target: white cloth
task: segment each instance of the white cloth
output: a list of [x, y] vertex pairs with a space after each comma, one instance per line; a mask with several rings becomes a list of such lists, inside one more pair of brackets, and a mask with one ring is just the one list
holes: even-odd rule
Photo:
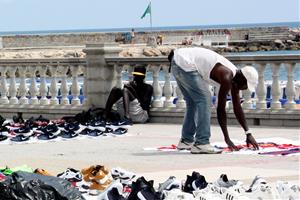
[[219, 86], [219, 84], [218, 84], [211, 79], [210, 78], [210, 74], [212, 70], [217, 63], [219, 63], [231, 70], [233, 74], [233, 76], [235, 76], [237, 68], [236, 66], [227, 59], [221, 55], [211, 50], [203, 48], [198, 47], [195, 47], [191, 48], [180, 48], [175, 50], [174, 53], [174, 59], [175, 63], [185, 71], [187, 72], [192, 71], [198, 71], [204, 80], [213, 85]]

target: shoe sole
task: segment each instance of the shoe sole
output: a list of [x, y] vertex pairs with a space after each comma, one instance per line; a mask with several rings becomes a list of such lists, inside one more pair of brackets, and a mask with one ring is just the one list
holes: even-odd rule
[[191, 150], [191, 154], [220, 154], [223, 152], [192, 152]]
[[180, 150], [191, 150], [191, 148], [178, 148], [178, 147], [175, 149]]

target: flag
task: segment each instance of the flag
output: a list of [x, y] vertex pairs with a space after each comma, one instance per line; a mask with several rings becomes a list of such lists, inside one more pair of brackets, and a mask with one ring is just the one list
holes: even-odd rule
[[141, 17], [142, 20], [147, 14], [149, 14], [151, 15], [151, 2], [150, 2], [147, 7], [146, 9]]

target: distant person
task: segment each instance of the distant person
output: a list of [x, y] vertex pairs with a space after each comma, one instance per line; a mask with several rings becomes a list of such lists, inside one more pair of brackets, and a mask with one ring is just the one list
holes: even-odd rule
[[132, 44], [135, 37], [135, 29], [131, 29], [130, 35], [131, 37], [131, 42]]
[[188, 38], [186, 36], [182, 41], [182, 45], [188, 45]]
[[181, 150], [186, 149], [191, 149], [191, 153], [205, 153], [210, 154], [221, 153], [210, 145], [210, 140], [211, 133], [210, 129], [211, 109], [211, 95], [208, 87], [211, 82], [219, 87], [217, 107], [217, 118], [223, 133], [226, 144], [233, 150], [239, 150], [230, 139], [227, 127], [226, 104], [227, 93], [231, 92], [233, 107], [235, 115], [245, 132], [246, 140], [247, 145], [252, 144], [255, 150], [259, 148], [248, 126], [241, 106], [239, 92], [242, 90], [248, 89], [253, 92], [258, 82], [258, 74], [254, 67], [247, 66], [239, 69], [227, 59], [213, 51], [203, 48], [195, 47], [193, 48], [181, 48], [171, 52], [168, 58], [171, 63], [172, 72], [183, 95], [187, 106], [183, 124], [181, 138], [178, 144], [177, 148]]
[[157, 45], [162, 45], [163, 41], [163, 36], [162, 35], [158, 35], [157, 38]]
[[146, 123], [149, 119], [149, 112], [151, 100], [153, 92], [153, 87], [150, 85], [145, 83], [144, 81], [146, 73], [146, 68], [142, 66], [136, 66], [133, 73], [133, 81], [131, 81], [127, 84], [125, 84], [123, 89], [114, 87], [111, 91], [107, 100], [104, 115], [105, 119], [109, 119], [109, 114], [112, 109], [113, 105], [116, 104], [117, 110], [125, 124], [132, 124], [133, 122], [138, 123]]

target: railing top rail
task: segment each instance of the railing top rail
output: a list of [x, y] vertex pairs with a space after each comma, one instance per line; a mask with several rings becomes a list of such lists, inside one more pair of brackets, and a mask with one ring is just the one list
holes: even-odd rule
[[[261, 54], [263, 55], [225, 55], [226, 58], [233, 62], [238, 63], [277, 63], [292, 62], [299, 63], [300, 61], [300, 55], [296, 54], [278, 55], [265, 55]], [[128, 57], [114, 57], [106, 58], [106, 62], [109, 64], [130, 64], [134, 63], [145, 64], [169, 64], [169, 63], [166, 56], [160, 56], [156, 57], [140, 57], [136, 58]]]
[[82, 65], [86, 65], [86, 59], [84, 58], [43, 58], [41, 59], [0, 59], [0, 65], [63, 65], [67, 64]]

